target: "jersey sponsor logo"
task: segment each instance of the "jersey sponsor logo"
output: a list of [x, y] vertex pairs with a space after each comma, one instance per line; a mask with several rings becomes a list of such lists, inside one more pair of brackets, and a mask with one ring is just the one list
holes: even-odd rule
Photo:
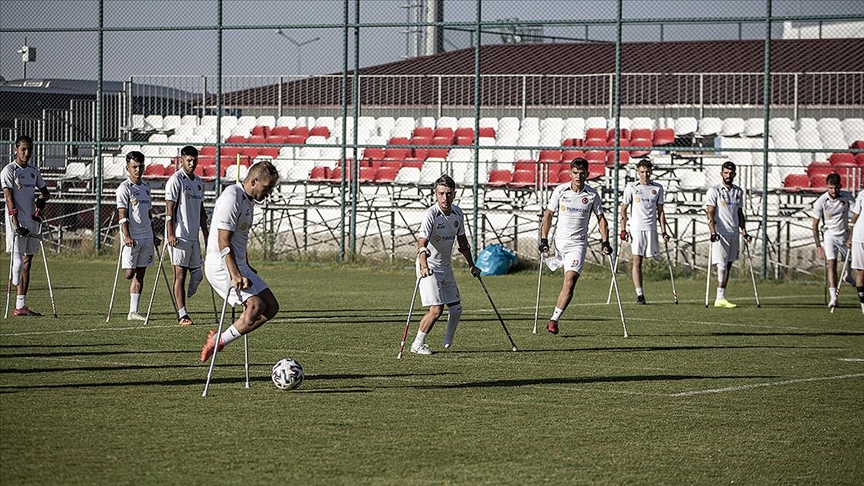
[[445, 229], [445, 225], [442, 221], [442, 223], [437, 223], [436, 225], [436, 229], [442, 230]]
[[248, 227], [248, 223], [244, 222], [240, 225], [240, 231], [245, 231]]
[[138, 199], [133, 196], [130, 200], [131, 205], [134, 207], [138, 206], [139, 204], [139, 203]]
[[728, 205], [727, 204], [725, 200], [720, 200], [720, 206], [724, 207]]
[[635, 201], [636, 203], [640, 203], [642, 200], [641, 198], [637, 197], [636, 196]]
[[590, 209], [589, 208], [569, 207], [564, 207], [568, 213], [589, 213]]

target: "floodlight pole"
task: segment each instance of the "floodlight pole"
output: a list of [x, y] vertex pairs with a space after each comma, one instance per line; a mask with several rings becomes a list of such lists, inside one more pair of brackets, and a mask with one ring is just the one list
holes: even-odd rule
[[304, 46], [320, 40], [320, 37], [315, 37], [311, 39], [304, 41], [300, 42], [294, 39], [288, 35], [283, 31], [281, 29], [277, 29], [276, 34], [286, 39], [294, 45], [297, 49], [297, 75], [300, 76], [302, 75], [302, 49]]

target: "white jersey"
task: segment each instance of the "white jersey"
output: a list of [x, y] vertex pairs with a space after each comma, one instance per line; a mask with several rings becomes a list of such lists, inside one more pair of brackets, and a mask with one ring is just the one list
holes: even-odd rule
[[743, 190], [738, 186], [733, 184], [731, 188], [727, 188], [724, 184], [720, 183], [708, 189], [705, 202], [706, 206], [711, 206], [715, 207], [715, 230], [717, 234], [726, 235], [735, 235], [739, 234], [739, 209], [743, 208]]
[[838, 197], [834, 199], [830, 198], [827, 192], [823, 194], [813, 203], [812, 218], [821, 220], [823, 225], [823, 231], [825, 235], [838, 236], [843, 238], [847, 237], [848, 227], [849, 211], [854, 201], [850, 193], [845, 191], [839, 191]]
[[128, 178], [120, 184], [116, 190], [116, 204], [118, 208], [127, 209], [126, 218], [128, 219], [129, 235], [132, 239], [147, 238], [153, 238], [153, 232], [149, 213], [152, 208], [151, 194], [150, 185], [142, 180], [140, 184], [135, 184]]
[[546, 209], [558, 214], [555, 234], [556, 246], [560, 247], [569, 242], [586, 241], [589, 228], [590, 217], [592, 213], [598, 216], [603, 214], [600, 196], [596, 190], [586, 184], [580, 192], [573, 191], [569, 182], [555, 187], [551, 195]]
[[[32, 217], [35, 211], [35, 200], [36, 190], [47, 186], [41, 175], [40, 171], [35, 166], [29, 165], [22, 167], [15, 162], [11, 162], [4, 167], [0, 173], [0, 181], [3, 189], [11, 189], [13, 196], [13, 200], [15, 207], [18, 211], [17, 217], [19, 222], [22, 223], [33, 221]], [[11, 227], [10, 215], [7, 210], [6, 219], [7, 227]]]
[[183, 170], [175, 172], [169, 179], [165, 188], [165, 199], [176, 203], [176, 211], [174, 219], [175, 237], [190, 240], [197, 240], [200, 227], [201, 208], [204, 199], [203, 182], [196, 174], [189, 175]]
[[624, 191], [623, 202], [632, 208], [631, 231], [656, 231], [658, 220], [658, 205], [664, 205], [664, 189], [659, 183], [651, 181], [648, 185], [643, 185], [637, 182], [627, 185]]
[[854, 206], [852, 210], [853, 214], [860, 215], [853, 228], [852, 241], [859, 243], [864, 243], [864, 213], [864, 191], [860, 191], [855, 199]]
[[254, 202], [245, 192], [240, 182], [226, 188], [216, 201], [213, 212], [207, 247], [208, 260], [212, 258], [220, 261], [218, 238], [219, 229], [234, 232], [230, 242], [231, 251], [238, 265], [247, 265], [247, 248], [250, 229], [253, 223]]
[[459, 207], [451, 204], [451, 212], [449, 216], [444, 214], [437, 203], [427, 209], [420, 227], [418, 236], [427, 240], [430, 253], [427, 257], [427, 263], [431, 269], [451, 266], [452, 250], [457, 236], [465, 235], [464, 222], [464, 214]]

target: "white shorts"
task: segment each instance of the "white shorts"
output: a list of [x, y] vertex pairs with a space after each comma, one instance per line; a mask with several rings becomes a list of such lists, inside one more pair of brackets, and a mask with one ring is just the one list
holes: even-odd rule
[[847, 239], [840, 235], [832, 235], [827, 233], [823, 235], [824, 239], [822, 245], [826, 260], [844, 260], [846, 257], [847, 249], [845, 245]]
[[188, 240], [178, 238], [175, 247], [168, 246], [168, 249], [172, 265], [189, 268], [197, 268], [202, 265], [201, 250], [199, 240]]
[[587, 241], [579, 241], [577, 242], [570, 242], [565, 245], [558, 245], [556, 241], [557, 250], [556, 257], [560, 262], [564, 268], [565, 273], [571, 271], [581, 274], [587, 252]]
[[121, 252], [122, 269], [128, 269], [152, 266], [154, 261], [154, 255], [155, 253], [152, 238], [144, 238], [136, 240], [136, 245], [131, 247], [123, 245]]
[[269, 287], [266, 283], [246, 265], [238, 265], [239, 272], [250, 281], [250, 287], [239, 291], [240, 296], [238, 300], [238, 292], [233, 289], [229, 272], [221, 260], [216, 263], [205, 263], [205, 274], [208, 281], [213, 288], [223, 300], [228, 295], [228, 303], [233, 306], [241, 304], [253, 296], [258, 295]]
[[660, 259], [659, 239], [656, 231], [646, 230], [634, 231], [630, 233], [632, 238], [631, 247], [631, 254], [644, 257], [648, 257], [656, 259]]
[[860, 270], [864, 270], [864, 242], [857, 242], [853, 241], [852, 244], [851, 265], [853, 269]]
[[[7, 224], [6, 229], [6, 253], [12, 253], [14, 245], [14, 251], [28, 255], [33, 255], [38, 251], [39, 245], [39, 239], [31, 237], [16, 237], [11, 225]], [[34, 221], [19, 221], [20, 225], [27, 228], [34, 234], [38, 234], [39, 229], [39, 224]]]
[[712, 243], [712, 264], [727, 264], [738, 260], [739, 256], [739, 251], [740, 239], [738, 234], [730, 235], [724, 235], [720, 235], [720, 240]]
[[[438, 305], [453, 304], [461, 300], [458, 288], [456, 284], [452, 268], [448, 266], [446, 267], [434, 268], [430, 267], [434, 273], [430, 276], [420, 279], [419, 290], [421, 297], [421, 302], [424, 307]], [[415, 275], [419, 278], [419, 261], [415, 269]]]

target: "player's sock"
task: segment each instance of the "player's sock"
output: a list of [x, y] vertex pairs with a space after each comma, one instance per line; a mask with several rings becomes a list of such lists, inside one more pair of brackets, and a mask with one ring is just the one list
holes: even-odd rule
[[719, 285], [722, 285], [725, 279], [726, 274], [727, 270], [725, 265], [719, 264], [717, 266], [717, 280]]
[[16, 302], [16, 309], [20, 309], [24, 307], [25, 307], [26, 295], [17, 295]]
[[186, 306], [182, 307], [178, 310], [178, 319], [183, 317], [187, 315], [188, 313], [185, 307]]
[[225, 346], [231, 342], [241, 336], [241, 333], [236, 329], [235, 325], [232, 324], [229, 328], [224, 331], [221, 336], [221, 341]]
[[187, 294], [189, 298], [190, 297], [194, 296], [198, 288], [204, 277], [201, 269], [202, 268], [199, 267], [190, 269], [188, 288]]
[[723, 300], [725, 297], [725, 288], [717, 287], [716, 300]]
[[563, 313], [564, 311], [565, 310], [558, 308], [557, 305], [550, 320], [558, 321]]
[[423, 331], [418, 330], [413, 346], [416, 347], [422, 346], [425, 342], [426, 341], [427, 333], [421, 332]]
[[130, 293], [130, 313], [134, 312], [138, 313], [139, 304], [141, 295], [140, 293], [136, 294]]
[[860, 287], [857, 287], [857, 293], [860, 301], [862, 305], [862, 308], [864, 308], [864, 286]]
[[642, 296], [644, 295], [642, 287], [637, 287], [636, 290], [636, 295], [638, 296]]

